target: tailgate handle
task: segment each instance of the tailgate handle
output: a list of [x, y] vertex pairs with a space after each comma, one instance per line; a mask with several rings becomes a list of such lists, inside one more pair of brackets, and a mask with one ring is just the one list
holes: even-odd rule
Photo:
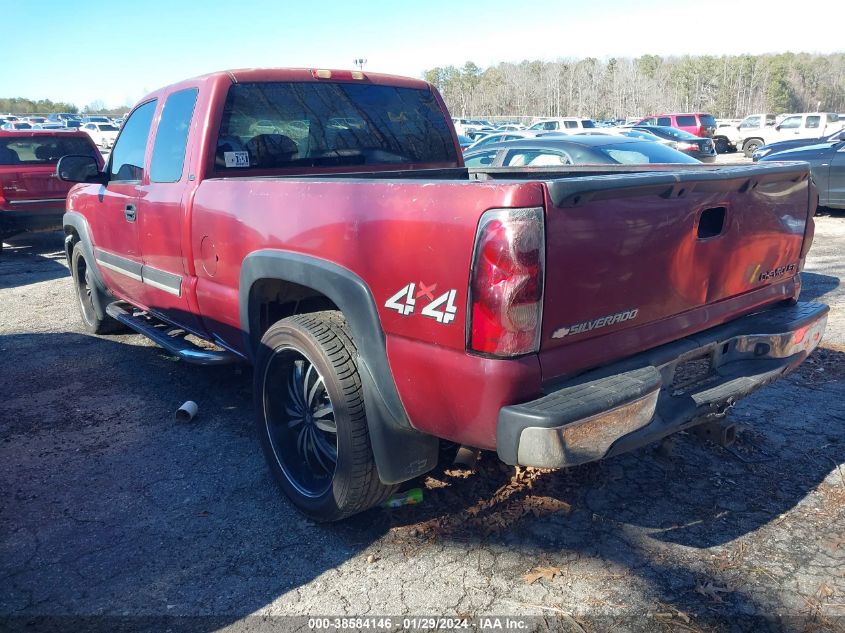
[[136, 208], [134, 204], [126, 204], [125, 207], [125, 217], [128, 222], [134, 222], [136, 219]]
[[697, 235], [698, 239], [706, 239], [718, 236], [722, 233], [725, 228], [726, 210], [724, 206], [710, 208], [704, 209], [700, 214], [698, 222]]

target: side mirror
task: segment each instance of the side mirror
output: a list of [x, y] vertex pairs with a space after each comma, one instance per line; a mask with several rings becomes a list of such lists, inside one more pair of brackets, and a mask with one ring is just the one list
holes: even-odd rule
[[59, 179], [63, 181], [82, 183], [95, 183], [106, 184], [107, 178], [105, 173], [99, 171], [99, 167], [94, 157], [83, 155], [67, 155], [60, 158], [57, 164], [56, 172]]
[[781, 127], [781, 125], [776, 125], [775, 128], [775, 130], [780, 131]]

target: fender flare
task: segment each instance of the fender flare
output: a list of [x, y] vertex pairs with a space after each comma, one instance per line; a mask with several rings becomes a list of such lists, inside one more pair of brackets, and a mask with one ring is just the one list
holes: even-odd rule
[[101, 275], [94, 255], [89, 226], [84, 216], [77, 212], [70, 211], [63, 214], [63, 227], [66, 234], [64, 245], [64, 249], [66, 256], [69, 269], [72, 262], [72, 238], [68, 231], [69, 227], [74, 229], [78, 236], [86, 260], [89, 264], [89, 268], [94, 278], [94, 280], [101, 290], [109, 291]]
[[246, 349], [251, 359], [255, 359], [258, 344], [259, 312], [253, 309], [252, 287], [260, 280], [271, 279], [295, 283], [322, 293], [338, 307], [345, 317], [358, 348], [358, 368], [362, 383], [371, 444], [380, 479], [386, 484], [401, 483], [427, 472], [437, 465], [439, 441], [436, 437], [419, 432], [412, 427], [400, 399], [387, 358], [385, 339], [372, 293], [366, 283], [352, 271], [322, 259], [293, 252], [267, 249], [253, 252], [244, 259], [240, 274], [239, 300], [240, 320]]

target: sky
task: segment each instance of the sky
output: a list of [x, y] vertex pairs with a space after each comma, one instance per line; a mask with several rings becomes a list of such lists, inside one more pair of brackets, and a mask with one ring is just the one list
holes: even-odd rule
[[813, 0], [811, 11], [794, 11], [795, 3], [782, 0], [593, 0], [487, 0], [483, 2], [452, 0], [337, 1], [231, 0], [130, 0], [106, 3], [83, 0], [0, 0], [0, 96], [67, 101], [81, 108], [97, 100], [109, 107], [134, 104], [146, 93], [179, 80], [217, 70], [248, 67], [352, 68], [354, 58], [367, 58], [364, 70], [420, 77], [425, 69], [473, 61], [482, 68], [499, 63], [579, 57], [635, 57], [643, 54], [678, 55], [761, 53], [789, 51], [827, 53], [845, 51], [841, 28], [824, 28], [823, 24], [841, 23], [845, 12], [841, 0]]

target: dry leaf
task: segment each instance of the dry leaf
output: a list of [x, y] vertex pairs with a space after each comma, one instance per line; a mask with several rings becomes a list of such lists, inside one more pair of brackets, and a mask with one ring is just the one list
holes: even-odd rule
[[826, 583], [822, 583], [819, 587], [816, 593], [817, 597], [822, 598], [827, 598], [831, 597], [834, 593], [833, 589], [828, 585]]
[[538, 567], [522, 577], [528, 584], [532, 584], [542, 578], [548, 580], [552, 580], [556, 576], [561, 575], [561, 569], [557, 567]]
[[717, 594], [724, 593], [730, 593], [733, 591], [727, 587], [720, 587], [710, 582], [704, 584], [698, 583], [695, 588], [695, 591], [705, 596], [709, 597], [716, 602], [723, 602], [722, 598]]

